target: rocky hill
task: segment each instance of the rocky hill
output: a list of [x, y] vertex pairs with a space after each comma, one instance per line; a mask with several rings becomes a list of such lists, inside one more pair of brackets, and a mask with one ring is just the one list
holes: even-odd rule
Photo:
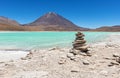
[[10, 19], [6, 17], [0, 16], [0, 31], [23, 31], [24, 30], [17, 21]]
[[0, 16], [0, 24], [5, 24], [10, 25], [19, 26], [20, 25], [17, 21], [10, 19], [6, 17]]

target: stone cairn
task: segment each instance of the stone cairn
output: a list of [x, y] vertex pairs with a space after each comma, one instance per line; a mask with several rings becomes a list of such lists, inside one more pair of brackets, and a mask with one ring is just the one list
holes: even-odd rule
[[73, 53], [75, 55], [82, 53], [86, 53], [87, 55], [88, 51], [88, 47], [86, 46], [86, 42], [83, 37], [84, 37], [84, 34], [80, 32], [77, 32], [76, 34], [76, 38], [74, 42], [73, 43], [73, 47], [71, 51], [71, 53]]

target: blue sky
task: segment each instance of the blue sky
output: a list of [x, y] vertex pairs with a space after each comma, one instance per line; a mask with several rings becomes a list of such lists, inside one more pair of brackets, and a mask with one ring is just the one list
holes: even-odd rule
[[5, 16], [9, 18], [17, 20], [20, 23], [25, 24], [23, 23], [28, 23], [33, 21], [44, 14], [48, 12], [55, 12], [61, 15], [70, 20], [77, 25], [84, 27], [91, 28], [96, 28], [101, 26], [105, 26], [120, 25], [120, 0], [0, 0], [0, 16]]

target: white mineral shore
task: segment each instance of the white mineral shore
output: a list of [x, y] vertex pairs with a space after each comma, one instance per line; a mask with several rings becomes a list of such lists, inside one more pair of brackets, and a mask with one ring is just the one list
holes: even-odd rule
[[[69, 50], [71, 49], [59, 48], [50, 49], [38, 50], [31, 50], [29, 54], [19, 54], [13, 53], [13, 55], [9, 53], [9, 58], [8, 55], [5, 53], [6, 54], [2, 53], [0, 55], [0, 78], [120, 78], [120, 64], [115, 61], [116, 57], [120, 55], [120, 36], [119, 34], [111, 35], [106, 39], [105, 40], [94, 44], [90, 44], [89, 47], [90, 52], [92, 56], [78, 55], [75, 56], [69, 53]], [[111, 65], [111, 61], [114, 64], [116, 65]], [[71, 57], [72, 59], [72, 60], [70, 59]], [[2, 59], [4, 58], [5, 60]], [[24, 56], [25, 55], [27, 56]]]
[[15, 60], [20, 59], [18, 58], [25, 57], [28, 53], [28, 51], [6, 51], [0, 50], [0, 62], [4, 61]]

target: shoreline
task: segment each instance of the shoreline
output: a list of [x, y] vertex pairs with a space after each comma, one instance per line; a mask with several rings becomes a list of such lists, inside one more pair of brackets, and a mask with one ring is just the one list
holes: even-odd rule
[[[77, 31], [0, 31], [1, 32], [79, 32]], [[82, 32], [118, 32], [119, 34], [120, 31], [79, 31]]]

